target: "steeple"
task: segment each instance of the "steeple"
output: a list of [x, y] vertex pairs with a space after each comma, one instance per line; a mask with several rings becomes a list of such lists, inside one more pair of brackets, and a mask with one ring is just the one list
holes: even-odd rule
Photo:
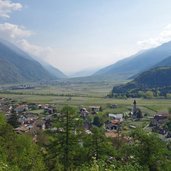
[[132, 108], [133, 117], [136, 113], [137, 109], [136, 104], [136, 100], [134, 100], [133, 105], [133, 110]]

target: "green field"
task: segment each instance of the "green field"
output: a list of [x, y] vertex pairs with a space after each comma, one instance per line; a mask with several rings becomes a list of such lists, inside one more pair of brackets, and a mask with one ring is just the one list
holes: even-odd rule
[[[106, 113], [109, 112], [118, 113], [125, 112], [131, 109], [132, 105], [134, 99], [119, 99], [109, 98], [105, 97], [111, 92], [112, 88], [115, 83], [111, 82], [107, 83], [106, 82], [96, 83], [76, 83], [67, 82], [63, 83], [60, 83], [56, 85], [52, 86], [38, 86], [34, 89], [30, 90], [10, 90], [6, 92], [1, 91], [0, 97], [6, 97], [14, 99], [18, 101], [19, 102], [23, 102], [46, 103], [55, 104], [57, 108], [60, 108], [66, 104], [78, 107], [82, 106], [97, 105], [102, 106], [102, 107]], [[144, 113], [151, 115], [155, 114], [157, 112], [163, 111], [167, 111], [170, 106], [171, 108], [171, 100], [167, 99], [137, 99], [137, 104], [141, 109]], [[119, 108], [113, 109], [108, 108], [112, 104], [117, 104]]]

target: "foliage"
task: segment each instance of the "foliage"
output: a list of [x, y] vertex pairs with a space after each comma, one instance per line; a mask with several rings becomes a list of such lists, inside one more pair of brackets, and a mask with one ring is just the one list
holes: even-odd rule
[[15, 128], [19, 127], [20, 123], [19, 125], [17, 114], [16, 113], [12, 113], [14, 114], [11, 114], [10, 118], [8, 119], [8, 123]]
[[[77, 153], [81, 147], [81, 139], [82, 133], [80, 125], [81, 121], [80, 118], [76, 117], [76, 113], [74, 108], [67, 106], [65, 106], [62, 110], [60, 115], [57, 119], [55, 123], [55, 127], [56, 126], [58, 130], [56, 134], [52, 136], [54, 137], [51, 144], [49, 147], [49, 152], [47, 158], [51, 160], [48, 164], [51, 170], [56, 170], [62, 167], [65, 170], [69, 169], [73, 164], [77, 163]], [[58, 165], [56, 165], [56, 161], [58, 161]]]
[[93, 120], [93, 123], [92, 124], [98, 127], [101, 127], [102, 125], [102, 123], [99, 116], [95, 116]]
[[153, 68], [149, 70], [144, 72], [139, 75], [132, 81], [124, 85], [114, 86], [112, 92], [114, 97], [122, 96], [122, 97], [126, 95], [128, 97], [140, 97], [151, 98], [161, 96], [165, 96], [170, 97], [169, 95], [171, 92], [171, 81], [170, 76], [171, 72], [171, 68], [170, 66], [168, 67], [159, 67]]
[[153, 98], [154, 96], [153, 92], [148, 90], [149, 91], [146, 91], [144, 96], [146, 97], [144, 98]]
[[30, 171], [42, 171], [46, 170], [53, 171], [90, 171], [129, 171], [158, 171], [162, 170], [169, 171], [171, 170], [171, 153], [168, 148], [170, 146], [160, 139], [155, 134], [146, 132], [142, 129], [138, 129], [130, 133], [128, 138], [124, 136], [113, 138], [106, 138], [104, 129], [96, 126], [92, 126], [89, 133], [83, 129], [83, 125], [84, 121], [80, 118], [79, 119], [75, 109], [69, 106], [65, 106], [61, 111], [61, 115], [58, 116], [54, 124], [58, 131], [54, 132], [44, 132], [43, 135], [39, 137], [38, 145], [34, 144], [29, 136], [23, 135], [19, 135], [12, 131], [12, 127], [6, 123], [6, 122], [2, 114], [0, 117], [0, 171], [21, 171], [25, 170]]
[[40, 151], [38, 146], [37, 145], [33, 143], [31, 138], [25, 135], [18, 135], [14, 132], [13, 131], [12, 127], [6, 123], [2, 122], [2, 119], [0, 119], [1, 120], [0, 129], [0, 162], [4, 164], [2, 164], [0, 169], [4, 168], [4, 170], [20, 171], [26, 170], [35, 171], [39, 170], [41, 171], [45, 170], [45, 167], [41, 153], [38, 151]]
[[[127, 151], [127, 153], [126, 154], [135, 160], [139, 165], [144, 167], [151, 171], [170, 170], [171, 168], [171, 162], [169, 158], [167, 157], [171, 155], [171, 154], [168, 150], [166, 144], [158, 138], [155, 134], [147, 133], [142, 130], [139, 129], [131, 133], [132, 138], [133, 136], [134, 143], [131, 145], [127, 146], [125, 152]], [[132, 156], [129, 155], [131, 154]]]

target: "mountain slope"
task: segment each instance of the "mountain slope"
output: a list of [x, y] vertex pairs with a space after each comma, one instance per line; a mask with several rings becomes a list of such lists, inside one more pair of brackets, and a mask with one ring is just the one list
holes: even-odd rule
[[36, 61], [24, 52], [21, 50], [13, 48], [9, 46], [5, 43], [2, 43], [2, 41], [0, 41], [0, 84], [8, 83], [12, 83], [32, 81], [48, 80], [55, 79], [55, 77], [53, 76], [43, 68], [41, 64]]
[[96, 73], [99, 68], [98, 69], [96, 68], [86, 68], [88, 69], [84, 69], [77, 72], [73, 73], [69, 75], [72, 79], [73, 78], [76, 77], [74, 78], [79, 77], [88, 77], [95, 73], [95, 71]]
[[57, 79], [62, 78], [66, 78], [67, 76], [62, 72], [58, 69], [43, 61], [39, 58], [30, 56], [30, 55], [19, 48], [13, 44], [5, 40], [0, 39], [0, 43], [1, 43], [9, 48], [16, 53], [24, 58], [35, 61], [35, 60], [43, 66], [49, 73], [51, 75]]
[[155, 65], [155, 67], [167, 66], [171, 66], [171, 56], [168, 57]]
[[170, 78], [171, 72], [171, 66], [159, 66], [161, 67], [156, 67], [142, 73], [132, 81], [124, 85], [117, 86], [113, 88], [112, 93], [115, 94], [125, 95], [130, 96], [135, 95], [133, 96], [138, 96], [139, 91], [152, 91], [156, 93], [156, 91], [161, 91], [159, 92], [163, 95], [166, 95], [166, 93], [170, 93], [171, 91], [171, 76]]
[[49, 64], [45, 63], [41, 63], [44, 68], [53, 76], [57, 78], [67, 78], [67, 76], [62, 72], [58, 69], [54, 67]]
[[147, 50], [144, 51], [136, 54], [130, 57], [117, 62], [117, 63], [114, 64], [104, 68], [95, 73], [94, 76], [101, 75], [99, 76], [107, 75], [105, 76], [109, 76], [112, 78], [116, 78], [121, 76], [126, 79], [130, 77], [146, 70], [150, 68], [158, 63], [167, 57], [171, 55], [171, 42], [167, 42], [158, 47]]

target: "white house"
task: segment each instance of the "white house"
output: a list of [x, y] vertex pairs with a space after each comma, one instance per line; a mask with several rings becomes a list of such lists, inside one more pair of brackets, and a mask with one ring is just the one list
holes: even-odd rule
[[121, 123], [123, 120], [123, 114], [108, 114], [109, 118], [119, 120]]

